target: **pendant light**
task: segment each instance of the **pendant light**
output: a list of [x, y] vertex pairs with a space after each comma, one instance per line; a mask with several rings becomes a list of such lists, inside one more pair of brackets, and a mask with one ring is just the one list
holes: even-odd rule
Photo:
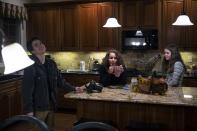
[[171, 25], [180, 26], [189, 26], [194, 25], [190, 20], [190, 19], [186, 14], [184, 10], [184, 4], [185, 4], [184, 0], [183, 1], [183, 6], [182, 11], [180, 16], [178, 16], [177, 20]]
[[[108, 18], [106, 24], [102, 27], [108, 28], [112, 28], [121, 27], [121, 26], [118, 22], [116, 18], [114, 16], [113, 5], [113, 1], [112, 3], [112, 16]], [[119, 9], [119, 6], [118, 7]]]
[[28, 56], [23, 48], [19, 43], [14, 43], [10, 44], [9, 45], [8, 40], [4, 33], [2, 29], [0, 29], [0, 34], [2, 38], [1, 41], [2, 39], [2, 49], [1, 51], [4, 64], [5, 68], [4, 74], [8, 74], [13, 73], [17, 71], [21, 70], [33, 64], [34, 64], [34, 60], [33, 62]]
[[138, 36], [143, 36], [143, 34], [139, 26], [138, 27], [135, 35]]

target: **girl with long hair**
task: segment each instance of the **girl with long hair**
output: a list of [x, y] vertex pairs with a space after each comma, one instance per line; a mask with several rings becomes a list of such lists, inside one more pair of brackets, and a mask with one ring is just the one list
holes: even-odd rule
[[166, 82], [168, 85], [169, 86], [173, 86], [180, 87], [182, 86], [182, 82], [186, 68], [180, 54], [179, 50], [176, 45], [172, 44], [168, 45], [164, 50], [164, 58], [162, 62], [162, 71], [167, 74], [166, 78]]
[[125, 85], [127, 81], [127, 77], [126, 68], [124, 64], [123, 60], [120, 54], [117, 50], [109, 50], [106, 54], [106, 55], [103, 59], [103, 61], [99, 71], [100, 73], [100, 81], [99, 81], [103, 86], [116, 85]]

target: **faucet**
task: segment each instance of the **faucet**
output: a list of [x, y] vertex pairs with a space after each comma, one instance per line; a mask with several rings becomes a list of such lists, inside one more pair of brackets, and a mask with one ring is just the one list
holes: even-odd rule
[[91, 56], [89, 56], [88, 63], [88, 70], [91, 71], [91, 62], [95, 59]]

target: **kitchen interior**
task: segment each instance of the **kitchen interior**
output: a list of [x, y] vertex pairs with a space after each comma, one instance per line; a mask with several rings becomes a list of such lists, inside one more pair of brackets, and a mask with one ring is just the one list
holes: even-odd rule
[[[82, 86], [93, 80], [99, 82], [99, 75], [98, 68], [109, 49], [115, 49], [120, 51], [128, 71], [128, 83], [130, 83], [132, 77], [140, 75], [145, 75], [145, 65], [160, 52], [163, 57], [163, 51], [166, 46], [171, 43], [176, 44], [179, 48], [184, 62], [187, 68], [183, 81], [183, 87], [197, 87], [197, 38], [197, 1], [195, 0], [14, 0], [1, 0], [1, 14], [3, 9], [2, 3], [7, 3], [27, 9], [23, 18], [13, 17], [12, 14], [6, 15], [10, 8], [6, 7], [4, 14], [1, 18], [0, 27], [4, 29], [7, 34], [15, 34], [14, 40], [17, 40], [26, 50], [26, 41], [34, 36], [38, 36], [46, 46], [47, 50], [46, 55], [55, 61], [62, 76], [66, 81], [75, 86]], [[0, 122], [13, 116], [22, 114], [23, 112], [21, 97], [21, 90], [23, 73], [19, 72], [8, 75], [3, 75], [4, 67], [2, 58], [0, 58], [0, 82], [1, 86], [0, 91], [0, 107], [1, 105]], [[75, 99], [67, 99], [63, 96], [67, 93], [60, 88], [58, 91], [58, 99], [59, 107], [56, 114], [55, 127], [55, 131], [65, 131], [70, 129], [77, 120], [78, 116], [78, 110], [82, 109], [77, 103]], [[136, 30], [140, 30], [147, 35], [152, 45], [148, 47], [144, 46], [139, 46], [128, 44], [135, 36]], [[189, 106], [186, 112], [187, 116], [183, 116], [184, 122], [193, 130], [197, 129], [195, 118], [191, 116], [197, 114], [196, 101], [194, 104]], [[176, 26], [172, 25], [184, 9], [184, 10], [194, 25], [190, 26]], [[7, 25], [3, 19], [14, 19], [19, 21], [18, 27], [19, 32], [14, 33], [6, 31]], [[110, 16], [116, 17], [121, 27], [117, 28], [104, 28], [103, 26]], [[150, 71], [160, 71], [162, 62], [156, 61], [154, 66]], [[183, 113], [185, 108], [181, 110], [176, 107], [168, 112], [173, 113], [174, 110], [179, 113]], [[171, 125], [170, 128], [164, 128], [167, 130], [180, 129]], [[192, 122], [188, 124], [187, 119], [189, 116]], [[68, 123], [66, 127], [64, 123]], [[190, 90], [185, 89], [186, 92]], [[97, 105], [102, 106], [102, 104]]]

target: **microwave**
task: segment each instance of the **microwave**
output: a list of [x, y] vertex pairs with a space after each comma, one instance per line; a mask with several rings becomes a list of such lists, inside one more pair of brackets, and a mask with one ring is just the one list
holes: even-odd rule
[[158, 30], [130, 30], [126, 31], [122, 31], [122, 48], [123, 52], [125, 50], [146, 50], [150, 49], [157, 50], [158, 48]]

